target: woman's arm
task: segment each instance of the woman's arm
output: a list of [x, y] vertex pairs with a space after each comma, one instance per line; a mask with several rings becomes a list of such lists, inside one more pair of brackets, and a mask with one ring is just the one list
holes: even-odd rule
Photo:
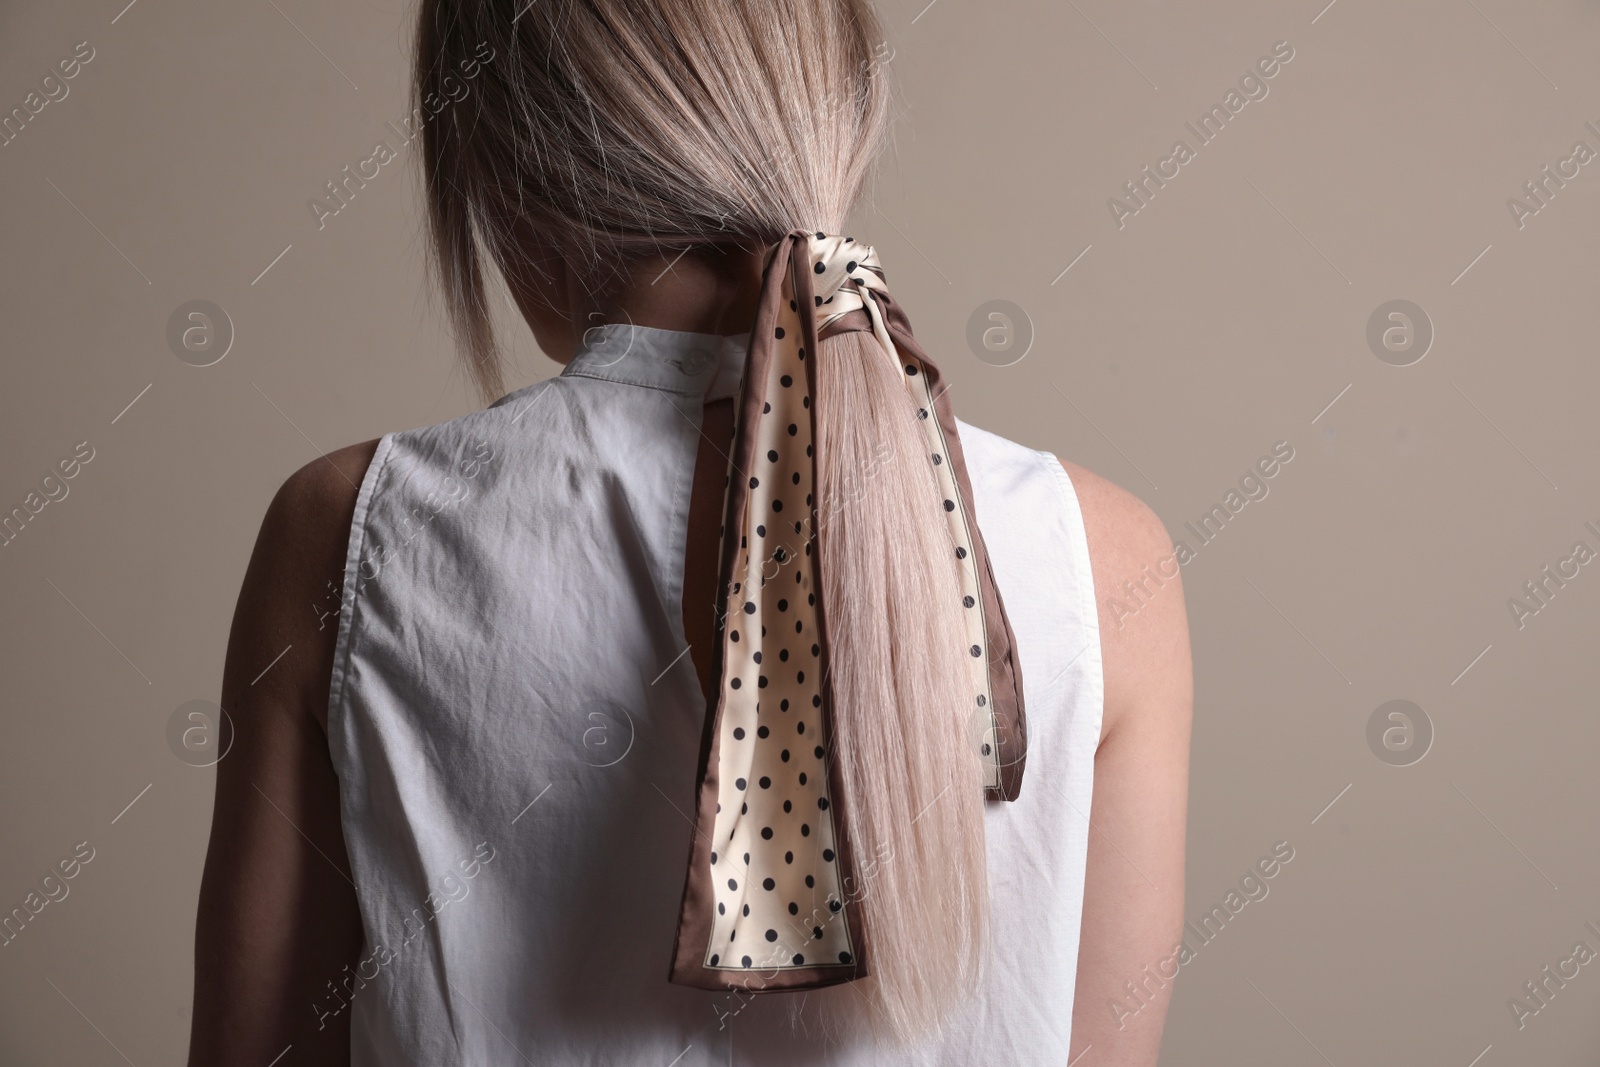
[[338, 785], [327, 747], [326, 712], [336, 636], [338, 590], [358, 488], [377, 443], [371, 441], [324, 456], [293, 475], [279, 491], [266, 514], [237, 603], [224, 667], [222, 703], [235, 729], [232, 745], [218, 765], [213, 823], [199, 902], [190, 1067], [273, 1063], [291, 1045], [293, 1064], [349, 1064], [349, 1013], [340, 980], [356, 965], [362, 941], [360, 917], [341, 832]]
[[[1099, 611], [1105, 692], [1101, 741], [1096, 755], [1082, 931], [1072, 1027], [1071, 1061], [1075, 1067], [1149, 1067], [1157, 1062], [1163, 1025], [1179, 963], [1177, 952], [1183, 920], [1185, 824], [1192, 695], [1192, 674], [1184, 598], [1171, 540], [1159, 519], [1132, 494], [1074, 465], [1063, 464], [1076, 488], [1084, 516]], [[1135, 596], [1123, 582], [1135, 583]]]

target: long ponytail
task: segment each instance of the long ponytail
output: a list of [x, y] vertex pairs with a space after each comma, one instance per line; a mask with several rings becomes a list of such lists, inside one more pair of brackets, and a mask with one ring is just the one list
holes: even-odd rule
[[[422, 0], [414, 81], [418, 102], [452, 100], [424, 124], [423, 161], [432, 252], [441, 290], [476, 381], [490, 397], [503, 386], [480, 249], [509, 277], [527, 276], [525, 232], [532, 230], [598, 289], [636, 253], [721, 243], [771, 243], [795, 227], [838, 233], [886, 137], [890, 97], [878, 20], [866, 0], [579, 0], [528, 5], [526, 0]], [[972, 987], [980, 968], [988, 916], [980, 767], [969, 731], [971, 677], [957, 653], [966, 643], [951, 537], [912, 403], [898, 369], [867, 333], [845, 333], [823, 341], [817, 357], [817, 537], [829, 567], [822, 594], [829, 618], [837, 764], [849, 802], [846, 818], [856, 854], [874, 864], [855, 893], [874, 946], [872, 976], [861, 983], [873, 1027], [905, 1040], [932, 1031]], [[445, 85], [476, 63], [464, 97]]]

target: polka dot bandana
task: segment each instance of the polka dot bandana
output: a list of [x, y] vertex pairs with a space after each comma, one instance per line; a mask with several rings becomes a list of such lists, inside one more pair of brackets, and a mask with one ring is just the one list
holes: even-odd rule
[[792, 231], [771, 251], [741, 387], [723, 533], [717, 690], [710, 697], [696, 801], [697, 819], [670, 980], [709, 989], [772, 990], [811, 988], [855, 980], [870, 971], [870, 937], [851, 889], [873, 861], [852, 851], [841, 813], [849, 808], [835, 772], [826, 619], [816, 567], [815, 379], [818, 338], [855, 330], [874, 334], [881, 357], [894, 362], [920, 418], [960, 567], [967, 643], [949, 652], [970, 664], [973, 719], [989, 797], [1010, 801], [1020, 790], [1025, 748], [1021, 682], [1012, 635], [971, 510], [971, 495], [946, 386], [912, 337], [908, 320], [889, 295], [875, 249], [844, 236]]

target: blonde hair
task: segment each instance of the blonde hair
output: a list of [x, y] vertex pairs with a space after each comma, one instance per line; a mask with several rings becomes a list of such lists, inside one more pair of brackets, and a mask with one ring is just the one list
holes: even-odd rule
[[[529, 233], [597, 290], [639, 256], [701, 245], [766, 245], [794, 228], [839, 233], [887, 136], [890, 90], [881, 68], [879, 23], [866, 0], [422, 0], [414, 86], [418, 102], [457, 98], [447, 83], [472, 68], [471, 90], [424, 126], [422, 155], [436, 278], [478, 386], [490, 398], [505, 384], [490, 317], [483, 251], [508, 278], [529, 277]], [[859, 983], [873, 1028], [905, 1040], [938, 1030], [943, 1016], [969, 994], [980, 972], [988, 913], [980, 765], [970, 732], [972, 692], [955, 550], [920, 428], [900, 370], [867, 332], [825, 339], [817, 356], [818, 547], [827, 562], [821, 593], [829, 619], [834, 735], [854, 854], [874, 862], [855, 890], [870, 943], [871, 977]]]

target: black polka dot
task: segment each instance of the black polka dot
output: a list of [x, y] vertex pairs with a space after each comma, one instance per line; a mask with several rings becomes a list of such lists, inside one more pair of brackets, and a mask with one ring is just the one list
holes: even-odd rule
[[970, 654], [974, 657], [980, 657], [982, 653], [981, 646], [975, 644], [970, 647]]
[[[752, 966], [752, 959], [747, 955], [742, 958], [741, 962], [743, 967], [748, 968]], [[844, 956], [849, 954], [840, 954]]]
[[736, 780], [735, 784], [738, 789], [743, 790], [747, 788], [747, 780], [741, 777]]
[[768, 840], [772, 839], [774, 833], [771, 827], [764, 827], [761, 832], [762, 838]]
[[822, 853], [822, 857], [825, 862], [832, 862], [835, 857], [834, 851], [830, 849], [824, 849]]
[[767, 929], [765, 936], [767, 941], [774, 942], [777, 940], [777, 931], [774, 929]]
[[780, 377], [780, 384], [786, 388], [792, 386], [793, 380], [791, 376], [786, 374]]
[[720, 957], [717, 954], [713, 954], [710, 959], [710, 965], [713, 966], [717, 965]]
[[780, 326], [775, 328], [775, 338], [782, 339], [785, 335], [785, 331], [783, 327]]
[[851, 955], [848, 951], [840, 951], [839, 956], [840, 962], [847, 964], [853, 961]]
[[798, 966], [804, 963], [804, 958], [803, 954], [795, 954], [792, 959], [792, 963]]
[[970, 595], [963, 596], [963, 603], [965, 607], [970, 608], [974, 606], [976, 602], [974, 598]]
[[768, 789], [771, 785], [771, 778], [764, 776], [759, 779], [759, 784], [762, 789]]
[[770, 891], [774, 889], [776, 884], [774, 879], [770, 878], [766, 878], [762, 884], [764, 889]]
[[734, 728], [733, 735], [736, 740], [742, 740], [746, 734], [743, 728]]
[[819, 797], [817, 803], [818, 808], [821, 810], [827, 810], [829, 807], [829, 802], [827, 797]]

